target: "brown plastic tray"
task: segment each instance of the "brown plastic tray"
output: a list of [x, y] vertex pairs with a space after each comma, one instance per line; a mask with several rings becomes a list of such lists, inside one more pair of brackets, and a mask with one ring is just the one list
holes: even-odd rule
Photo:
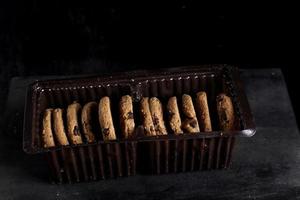
[[[141, 71], [127, 72], [106, 76], [92, 76], [59, 80], [37, 81], [28, 88], [25, 114], [23, 146], [25, 152], [31, 154], [43, 153], [49, 162], [51, 176], [55, 182], [74, 182], [94, 180], [133, 175], [137, 173], [144, 174], [155, 174], [172, 173], [210, 169], [228, 168], [231, 162], [232, 154], [235, 144], [236, 136], [252, 137], [256, 131], [250, 108], [239, 77], [239, 70], [235, 67], [224, 65], [206, 65], [204, 66], [183, 67], [152, 71]], [[51, 107], [65, 108], [75, 100], [82, 105], [90, 101], [99, 101], [102, 96], [110, 96], [112, 103], [112, 113], [118, 140], [105, 142], [101, 138], [101, 133], [98, 134], [98, 141], [92, 144], [84, 143], [84, 144], [44, 149], [41, 144], [42, 116], [45, 109]], [[144, 96], [157, 96], [164, 104], [170, 96], [176, 96], [181, 98], [182, 94], [190, 94], [193, 98], [198, 91], [206, 91], [214, 131], [209, 133], [202, 132], [195, 134], [185, 134], [177, 136], [172, 134], [164, 136], [144, 137], [143, 130], [138, 108], [139, 100]], [[216, 109], [216, 97], [220, 92], [224, 92], [232, 97], [235, 111], [238, 118], [240, 130], [225, 132], [219, 130]], [[133, 98], [137, 137], [131, 139], [122, 139], [119, 128], [118, 102], [121, 96], [129, 93]]]

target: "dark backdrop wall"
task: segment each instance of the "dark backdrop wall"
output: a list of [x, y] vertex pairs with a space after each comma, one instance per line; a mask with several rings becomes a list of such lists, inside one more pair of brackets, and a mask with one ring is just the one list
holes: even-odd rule
[[294, 66], [290, 63], [296, 60], [296, 51], [294, 51], [296, 30], [295, 16], [281, 5], [279, 10], [272, 8], [272, 4], [267, 7], [260, 6], [252, 8], [248, 6], [228, 10], [225, 6], [220, 4], [214, 5], [209, 9], [195, 1], [148, 2], [142, 1], [131, 3], [125, 1], [118, 3], [114, 1], [102, 2], [96, 4], [61, 1], [41, 1], [35, 0], [21, 1], [13, 0], [0, 3], [0, 55], [0, 71], [1, 97], [6, 95], [9, 78], [16, 76], [63, 74], [96, 73], [145, 68], [155, 68], [184, 65], [192, 65], [206, 63], [234, 63], [246, 68], [281, 67], [285, 74], [296, 111], [300, 111], [297, 102], [298, 98], [292, 87], [297, 78]]

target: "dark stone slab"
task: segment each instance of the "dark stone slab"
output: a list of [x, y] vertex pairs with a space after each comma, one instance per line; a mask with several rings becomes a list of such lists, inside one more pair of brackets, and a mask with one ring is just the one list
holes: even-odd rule
[[[155, 176], [138, 176], [113, 180], [67, 185], [53, 185], [48, 182], [44, 164], [22, 152], [22, 145], [17, 133], [15, 138], [9, 134], [0, 140], [0, 195], [4, 199], [119, 199], [208, 199], [294, 199], [300, 196], [300, 138], [294, 115], [281, 71], [277, 69], [266, 70], [248, 70], [242, 71], [242, 78], [246, 88], [246, 92], [256, 120], [257, 132], [253, 138], [239, 138], [233, 161], [232, 168], [228, 170], [212, 171], [178, 174]], [[11, 110], [22, 112], [23, 94], [15, 95], [16, 99], [8, 104], [8, 113], [12, 114]], [[19, 92], [22, 93], [27, 81], [20, 84]], [[11, 87], [10, 95], [15, 94], [15, 88]], [[16, 79], [14, 85], [20, 81]], [[16, 128], [18, 133], [20, 128]]]

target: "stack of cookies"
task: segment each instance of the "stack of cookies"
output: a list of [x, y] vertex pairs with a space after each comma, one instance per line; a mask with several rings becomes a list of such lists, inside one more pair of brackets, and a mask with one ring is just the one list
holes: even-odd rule
[[[109, 97], [105, 96], [100, 99], [99, 103], [95, 102], [89, 102], [82, 107], [79, 103], [74, 102], [67, 107], [66, 116], [64, 110], [60, 108], [50, 108], [45, 110], [43, 118], [43, 127], [42, 136], [45, 148], [57, 146], [63, 146], [71, 144], [82, 144], [84, 140], [88, 143], [95, 143], [99, 137], [98, 132], [102, 132], [102, 139], [105, 141], [117, 139], [114, 122], [111, 109], [111, 102]], [[185, 133], [212, 132], [212, 127], [206, 92], [197, 92], [194, 103], [190, 95], [184, 94], [179, 102], [175, 96], [168, 99], [165, 112], [161, 101], [156, 97], [143, 97], [139, 103], [140, 104], [138, 113], [141, 115], [141, 126], [143, 126], [145, 136], [152, 136], [172, 134], [179, 135]], [[136, 132], [136, 124], [132, 96], [126, 95], [121, 97], [119, 104], [119, 109], [120, 129], [122, 134], [122, 138], [128, 139], [134, 137]], [[223, 93], [217, 96], [216, 101], [217, 110], [219, 118], [219, 127], [226, 132], [234, 129], [235, 120], [233, 104], [230, 97]]]

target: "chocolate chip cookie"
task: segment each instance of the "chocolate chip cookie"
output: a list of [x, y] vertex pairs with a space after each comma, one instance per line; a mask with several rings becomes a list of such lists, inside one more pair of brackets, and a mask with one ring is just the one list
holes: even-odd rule
[[111, 110], [110, 101], [109, 97], [105, 96], [107, 97], [102, 97], [100, 100], [98, 109], [99, 119], [101, 129], [104, 141], [105, 140], [115, 140], [116, 138], [115, 130], [112, 117]]
[[74, 144], [80, 144], [82, 143], [82, 139], [78, 121], [78, 117], [80, 114], [81, 110], [81, 106], [79, 103], [75, 102], [68, 106], [67, 111], [67, 118], [68, 136], [69, 138], [71, 143]]
[[233, 105], [230, 97], [224, 94], [221, 94], [217, 96], [217, 108], [219, 119], [220, 127], [222, 130], [227, 131], [234, 130], [235, 128], [235, 118]]
[[197, 112], [200, 125], [202, 131], [207, 132], [213, 131], [212, 130], [212, 128], [210, 116], [209, 109], [208, 105], [206, 92], [198, 92], [196, 95], [196, 102], [195, 100], [196, 106], [195, 105], [196, 109]]
[[83, 133], [88, 143], [92, 143], [96, 141], [95, 136], [94, 132], [93, 134], [93, 130], [92, 123], [93, 125], [92, 117], [92, 113], [93, 111], [97, 111], [97, 103], [95, 102], [90, 102], [86, 104], [85, 104], [82, 110], [81, 119], [81, 121], [83, 129]]
[[52, 126], [51, 122], [52, 114], [53, 109], [46, 109], [43, 116], [43, 132], [42, 130], [43, 145], [45, 148], [54, 147], [55, 145], [52, 130]]
[[150, 109], [149, 102], [149, 98], [144, 96], [140, 102], [140, 107], [141, 117], [143, 121], [143, 123], [145, 135], [150, 136], [155, 136], [156, 134], [156, 132], [154, 126]]
[[183, 121], [182, 128], [189, 133], [193, 133], [200, 132], [200, 130], [194, 107], [192, 99], [190, 95], [184, 94], [182, 97], [182, 110], [185, 117], [185, 120]]
[[132, 137], [135, 129], [135, 125], [133, 111], [133, 105], [131, 96], [127, 95], [123, 96], [122, 96], [119, 104], [120, 116], [120, 124], [122, 133], [124, 138], [128, 138]]
[[63, 116], [63, 110], [59, 108], [53, 110], [53, 121], [54, 131], [57, 141], [59, 144], [64, 146], [69, 144], [65, 130]]
[[183, 132], [181, 128], [181, 119], [178, 106], [177, 99], [176, 97], [171, 97], [168, 101], [167, 106], [169, 121], [170, 127], [174, 134], [182, 134]]
[[150, 110], [154, 127], [157, 136], [158, 135], [166, 135], [167, 133], [166, 126], [165, 128], [165, 123], [163, 117], [163, 110], [162, 105], [159, 99], [155, 97], [151, 97], [149, 102], [150, 106]]

